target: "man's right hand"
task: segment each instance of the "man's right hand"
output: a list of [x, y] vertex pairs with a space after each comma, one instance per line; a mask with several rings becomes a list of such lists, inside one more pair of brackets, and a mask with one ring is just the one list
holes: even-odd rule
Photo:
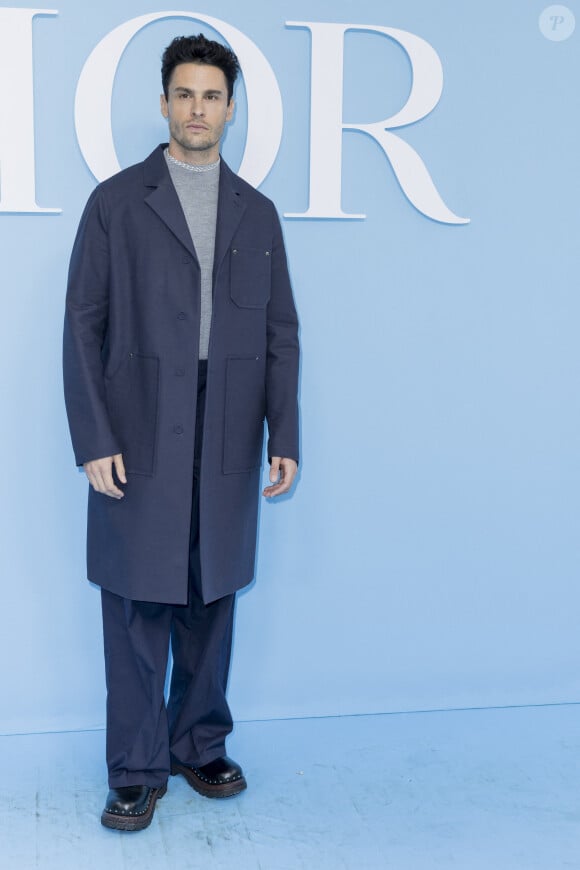
[[124, 497], [124, 492], [116, 486], [113, 476], [113, 467], [118, 478], [122, 483], [126, 484], [127, 482], [122, 454], [115, 455], [85, 462], [83, 467], [90, 483], [95, 491], [113, 498], [120, 499]]

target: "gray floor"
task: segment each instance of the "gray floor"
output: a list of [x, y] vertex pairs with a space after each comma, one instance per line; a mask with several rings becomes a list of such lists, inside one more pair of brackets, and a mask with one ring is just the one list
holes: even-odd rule
[[180, 777], [172, 779], [149, 830], [128, 835], [103, 829], [98, 819], [106, 792], [102, 732], [0, 737], [1, 784], [0, 833], [2, 867], [12, 870], [116, 870], [120, 868], [227, 868], [231, 870], [344, 870], [460, 868], [466, 870], [550, 870], [580, 867], [580, 705], [408, 714], [245, 723], [238, 725], [229, 745], [230, 754], [244, 764], [250, 788], [240, 796], [224, 801], [207, 800], [194, 793]]

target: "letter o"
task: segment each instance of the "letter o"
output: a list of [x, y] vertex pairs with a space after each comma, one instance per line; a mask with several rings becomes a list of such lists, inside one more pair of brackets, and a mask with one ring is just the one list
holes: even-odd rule
[[[132, 38], [147, 25], [156, 21], [173, 18], [186, 18], [204, 23], [216, 30], [230, 44], [240, 60], [247, 94], [248, 122], [246, 141], [239, 174], [256, 188], [263, 181], [274, 164], [280, 145], [283, 126], [283, 111], [280, 90], [272, 68], [259, 48], [243, 33], [226, 22], [203, 14], [184, 11], [164, 11], [144, 15], [134, 18], [115, 28], [100, 41], [88, 57], [79, 77], [75, 98], [75, 128], [80, 149], [89, 168], [99, 182], [121, 170], [113, 140], [111, 109], [114, 78], [122, 56]], [[259, 105], [260, 112], [254, 111], [254, 105]], [[266, 117], [267, 124], [260, 123]]]

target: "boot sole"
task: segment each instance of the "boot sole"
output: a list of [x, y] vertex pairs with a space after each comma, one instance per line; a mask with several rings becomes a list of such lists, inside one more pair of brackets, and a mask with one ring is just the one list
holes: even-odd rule
[[212, 798], [222, 798], [231, 797], [239, 793], [247, 788], [247, 782], [243, 776], [236, 780], [224, 783], [213, 784], [204, 782], [191, 768], [175, 763], [171, 763], [171, 775], [174, 776], [181, 774], [195, 791], [205, 797]]
[[127, 816], [109, 812], [105, 809], [101, 816], [101, 822], [103, 826], [111, 829], [123, 831], [138, 831], [147, 828], [150, 824], [154, 814], [156, 802], [166, 794], [167, 786], [152, 791], [149, 805], [144, 813], [137, 816]]

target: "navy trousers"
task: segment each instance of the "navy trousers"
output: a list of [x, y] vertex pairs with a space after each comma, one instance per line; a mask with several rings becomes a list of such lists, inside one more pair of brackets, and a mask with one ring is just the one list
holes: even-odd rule
[[[200, 595], [199, 525], [199, 469], [202, 445], [206, 366], [200, 362], [199, 374], [193, 496], [190, 541], [189, 579], [189, 602], [182, 606], [128, 600], [101, 589], [107, 696], [107, 761], [110, 788], [140, 784], [156, 787], [164, 785], [169, 775], [171, 755], [186, 765], [201, 766], [225, 754], [225, 740], [233, 725], [226, 694], [230, 660], [235, 595], [227, 596], [205, 606]], [[164, 698], [169, 646], [172, 652], [173, 664], [167, 706]]]

